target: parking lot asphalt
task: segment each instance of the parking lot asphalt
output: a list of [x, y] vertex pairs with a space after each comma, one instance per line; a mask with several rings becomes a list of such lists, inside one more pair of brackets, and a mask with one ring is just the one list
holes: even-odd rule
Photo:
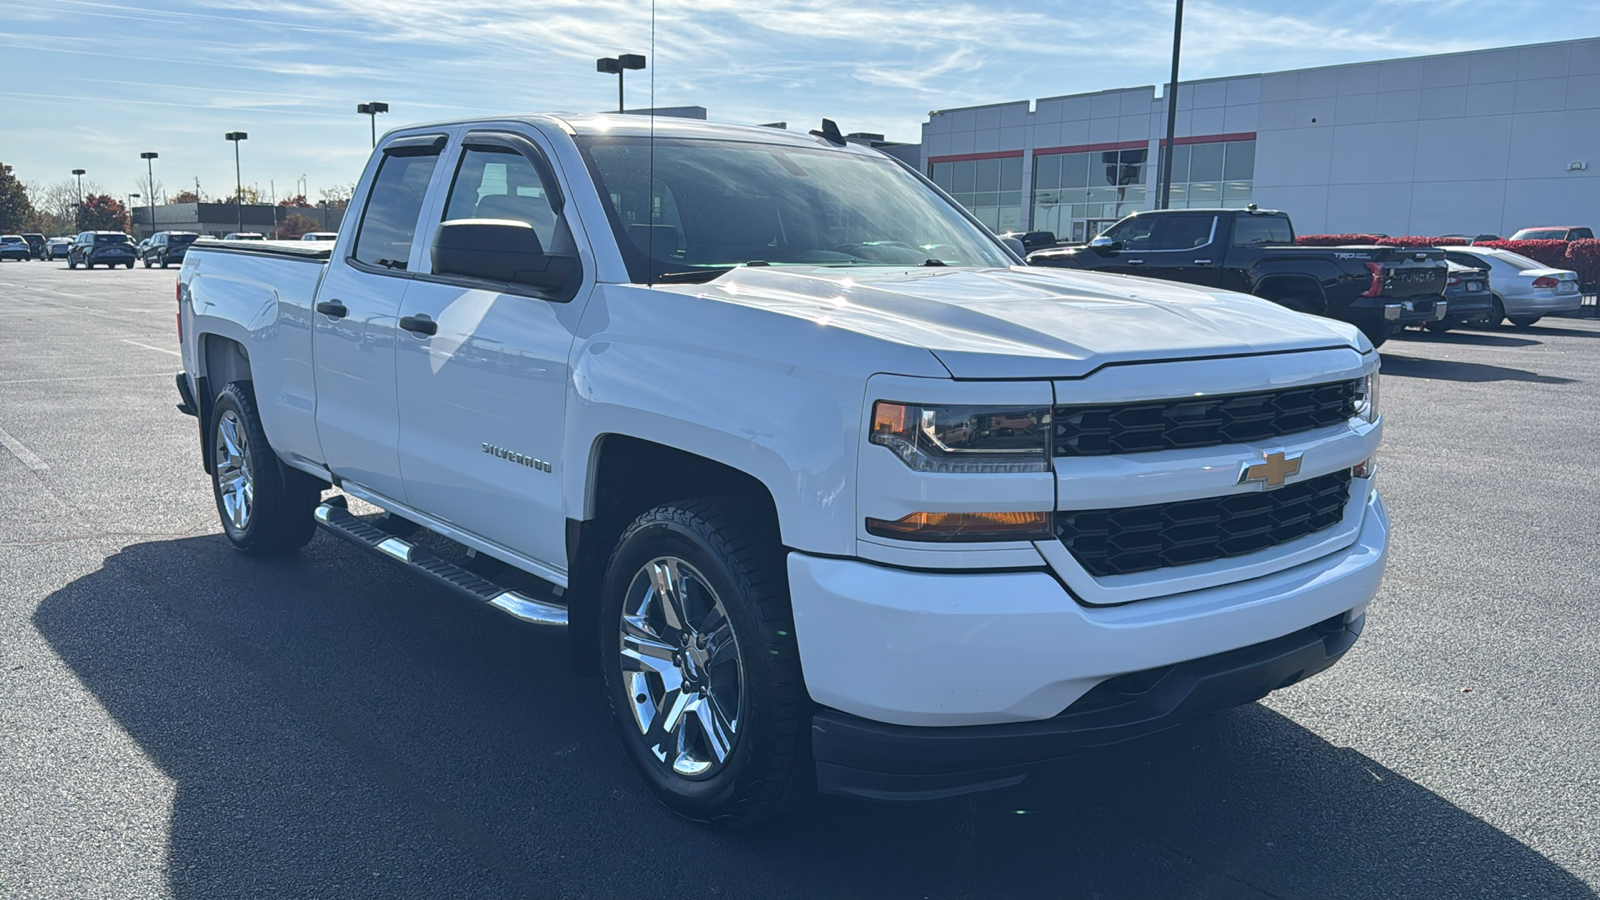
[[1338, 667], [1260, 702], [1102, 753], [1066, 760], [1012, 790], [936, 803], [893, 806], [825, 797], [792, 816], [733, 833], [707, 832], [677, 819], [652, 802], [623, 759], [597, 681], [570, 675], [561, 639], [527, 633], [323, 534], [296, 558], [260, 562], [233, 552], [220, 533], [193, 421], [175, 411], [174, 270], [67, 270], [63, 263], [0, 263], [0, 898], [120, 897], [1029, 898], [1593, 898], [1600, 887], [1600, 466], [1600, 321], [1585, 319], [1396, 339], [1383, 348], [1385, 436], [1378, 477], [1395, 525], [1388, 575], [1362, 638]]

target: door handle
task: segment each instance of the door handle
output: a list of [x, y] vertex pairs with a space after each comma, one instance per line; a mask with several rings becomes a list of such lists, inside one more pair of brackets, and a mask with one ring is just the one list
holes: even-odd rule
[[1198, 259], [1194, 260], [1194, 265], [1205, 266], [1210, 265], [1212, 261], [1209, 259]]
[[399, 321], [399, 327], [413, 333], [430, 336], [437, 333], [437, 324], [429, 317], [424, 315], [402, 317]]
[[1141, 259], [1137, 260], [1126, 260], [1124, 264], [1131, 266], [1138, 266], [1143, 265], [1145, 261]]
[[315, 306], [315, 310], [319, 313], [326, 315], [334, 319], [339, 319], [348, 315], [348, 310], [341, 301], [336, 299], [332, 300], [318, 302]]

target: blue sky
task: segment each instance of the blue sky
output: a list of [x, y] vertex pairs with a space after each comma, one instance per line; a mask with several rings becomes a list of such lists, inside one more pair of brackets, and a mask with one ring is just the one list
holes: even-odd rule
[[[208, 195], [230, 193], [234, 177], [230, 129], [250, 133], [241, 151], [244, 182], [285, 197], [303, 176], [314, 201], [319, 189], [355, 179], [369, 151], [368, 119], [355, 113], [357, 102], [380, 99], [392, 105], [378, 128], [480, 114], [552, 110], [595, 111], [614, 107], [615, 78], [594, 72], [594, 58], [632, 51], [651, 55], [651, 71], [629, 74], [628, 106], [647, 106], [652, 73], [658, 106], [706, 105], [714, 120], [744, 123], [788, 121], [792, 128], [812, 128], [826, 114], [848, 131], [884, 132], [891, 139], [916, 141], [929, 110], [1164, 82], [1171, 44], [1171, 0], [874, 2], [870, 0], [707, 0], [657, 3], [653, 54], [650, 4], [626, 0], [140, 0], [8, 0], [0, 9], [0, 157], [25, 182], [59, 182], [75, 167], [112, 194], [137, 191], [145, 170], [139, 152], [157, 151], [156, 180], [170, 193], [199, 184]], [[1528, 0], [1187, 0], [1183, 78], [1202, 78], [1600, 35], [1600, 4]]]

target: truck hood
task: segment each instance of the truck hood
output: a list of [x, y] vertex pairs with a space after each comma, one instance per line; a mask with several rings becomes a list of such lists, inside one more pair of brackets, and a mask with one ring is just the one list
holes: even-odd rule
[[1353, 326], [1294, 312], [1252, 296], [1143, 278], [1059, 269], [882, 268], [739, 267], [707, 284], [664, 288], [724, 302], [753, 306], [892, 341], [927, 348], [957, 379], [1080, 378], [1107, 364], [1242, 355], [1336, 347], [1370, 350]]

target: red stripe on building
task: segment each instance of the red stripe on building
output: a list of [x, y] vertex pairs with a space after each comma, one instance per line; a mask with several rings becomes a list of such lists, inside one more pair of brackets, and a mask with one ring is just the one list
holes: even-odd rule
[[[1211, 143], [1256, 140], [1258, 135], [1254, 132], [1237, 133], [1180, 137], [1174, 139], [1174, 146]], [[1161, 139], [1160, 144], [1165, 145], [1165, 139]]]
[[1019, 158], [1024, 155], [1024, 151], [1020, 150], [1001, 151], [932, 157], [927, 160], [928, 164], [1007, 158]]
[[1148, 148], [1148, 140], [1142, 140], [1057, 147], [1034, 149], [1034, 156], [1084, 152], [1098, 152]]

